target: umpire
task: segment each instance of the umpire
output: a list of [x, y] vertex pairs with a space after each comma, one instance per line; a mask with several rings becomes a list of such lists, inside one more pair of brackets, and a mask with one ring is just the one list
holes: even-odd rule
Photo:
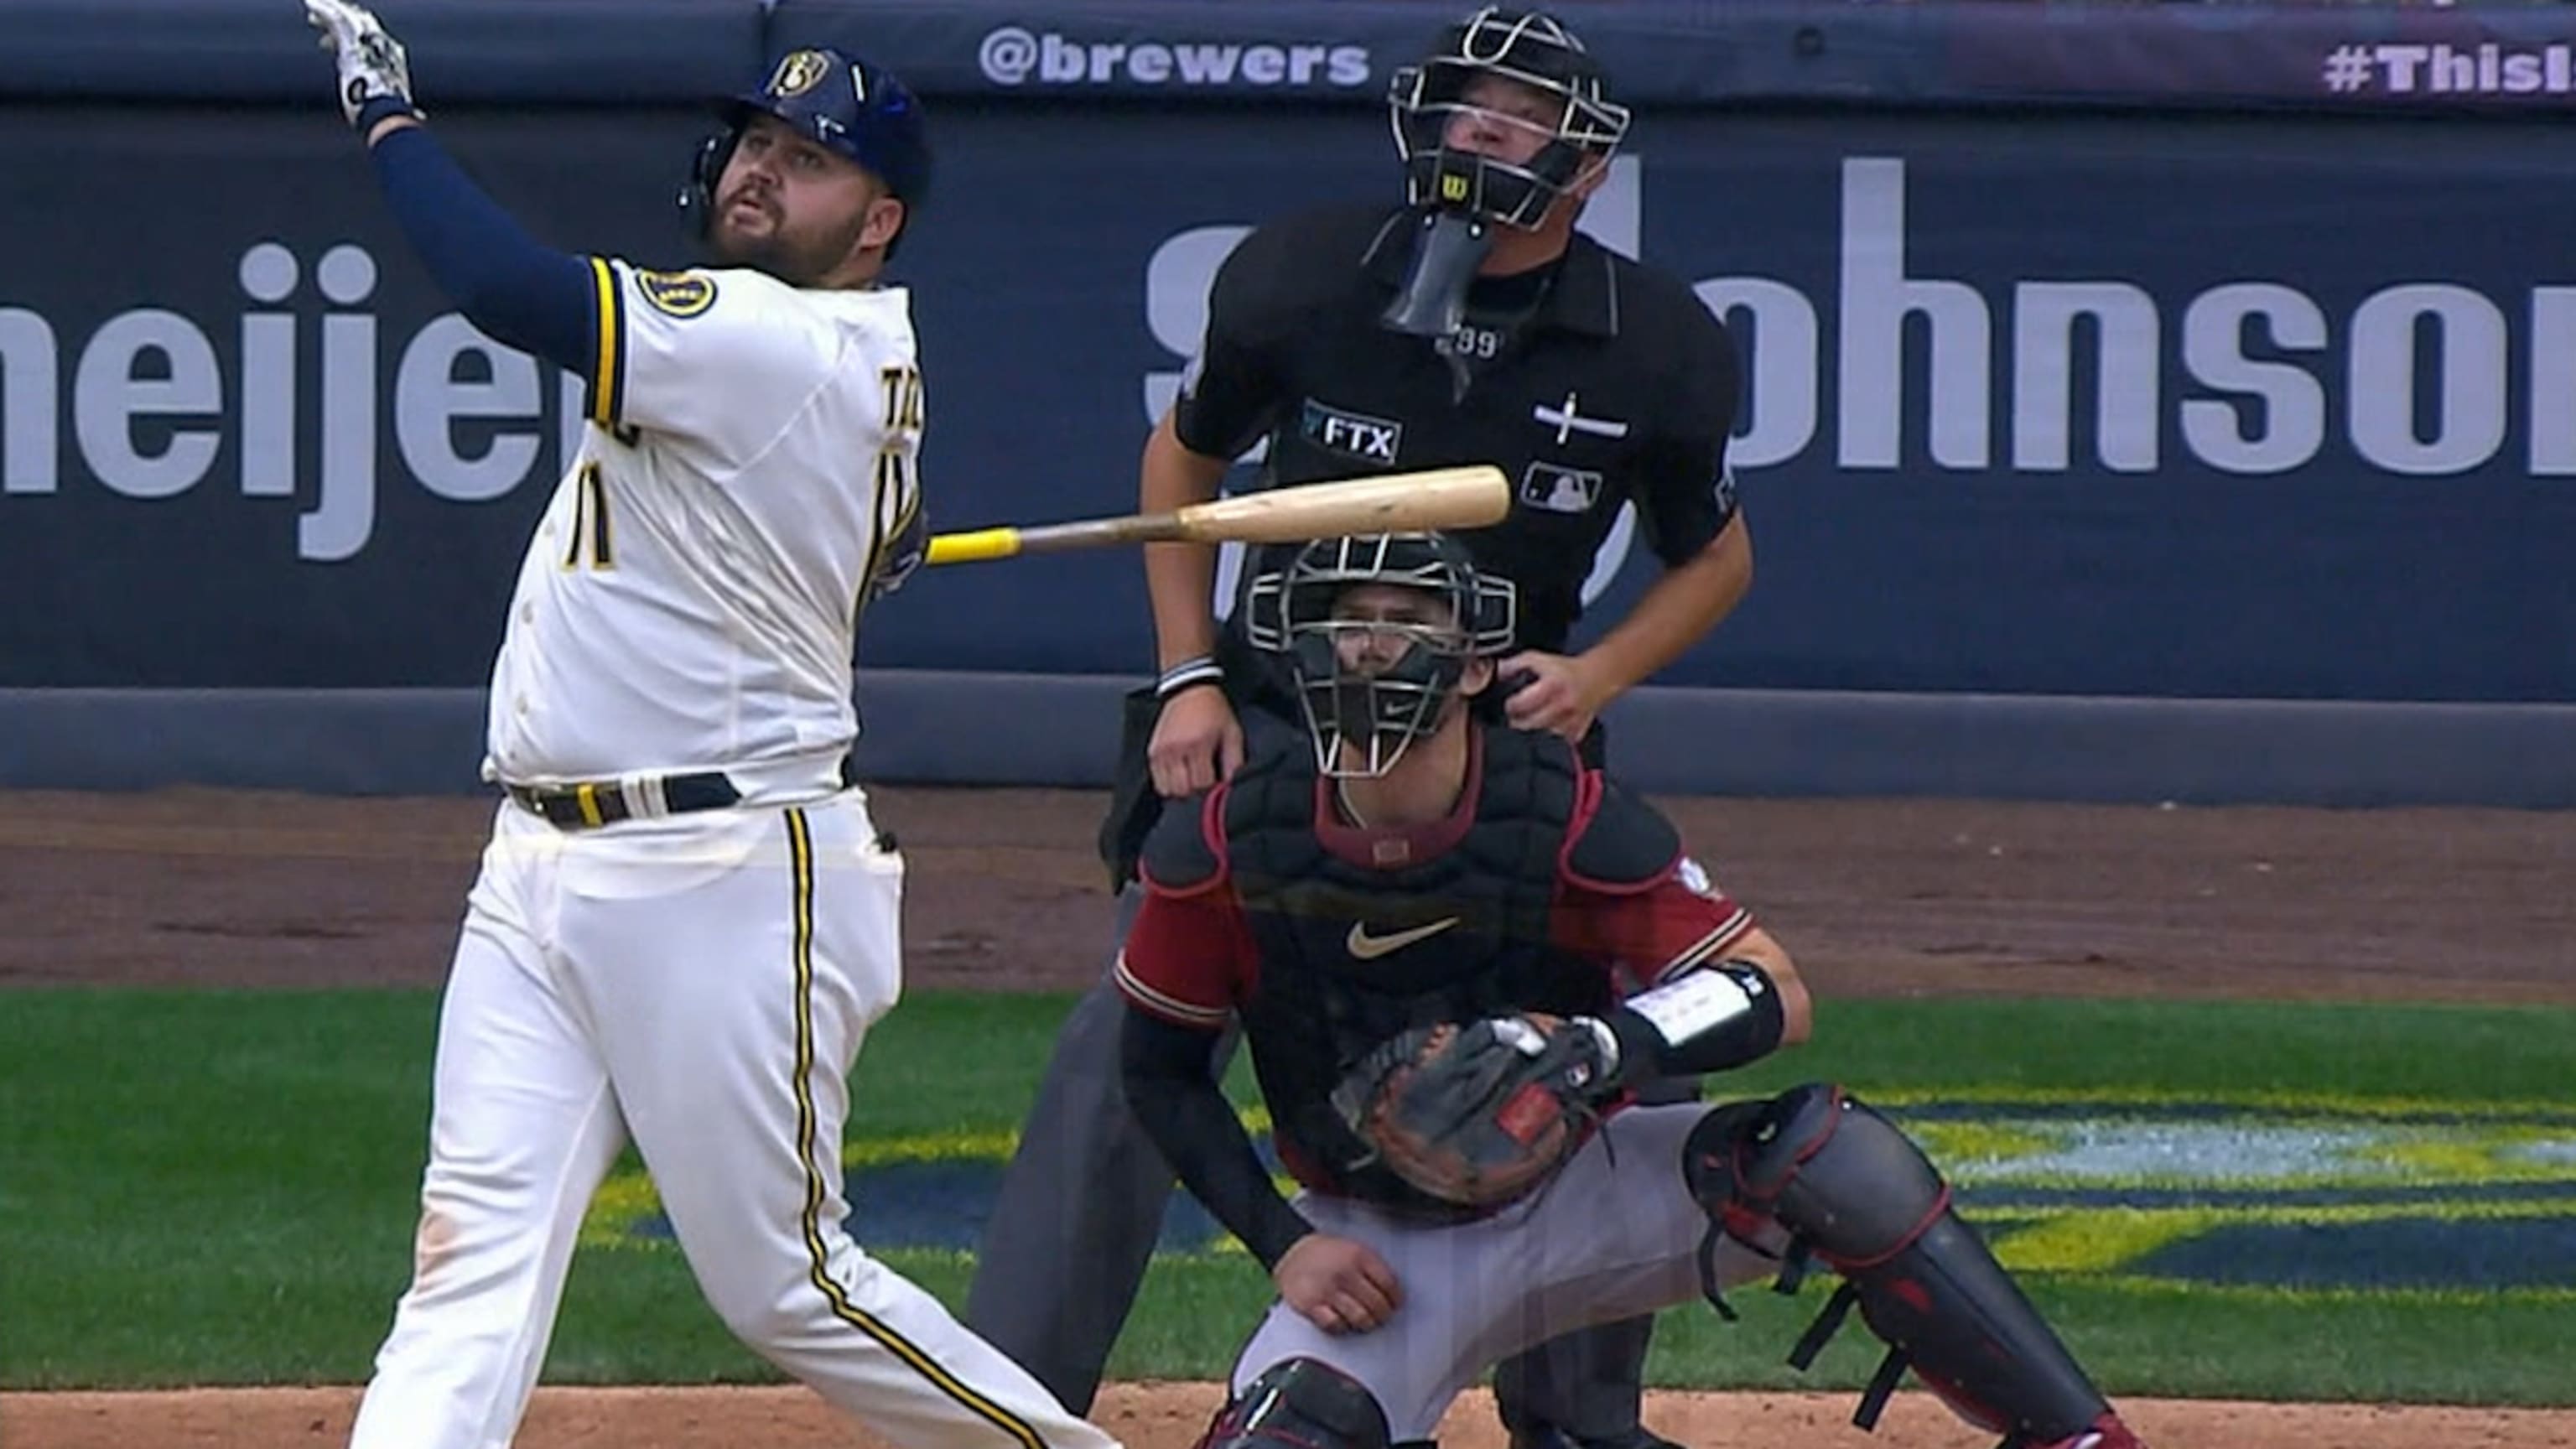
[[[1728, 613], [1749, 587], [1752, 553], [1724, 458], [1739, 389], [1735, 349], [1725, 329], [1681, 281], [1611, 253], [1573, 229], [1629, 125], [1595, 61], [1563, 25], [1545, 14], [1486, 8], [1447, 28], [1426, 60], [1395, 75], [1389, 98], [1409, 203], [1304, 214], [1261, 228], [1240, 245], [1216, 276], [1203, 348], [1142, 453], [1140, 507], [1159, 511], [1215, 497], [1232, 460], [1265, 438], [1264, 487], [1475, 462], [1495, 462], [1517, 481], [1514, 511], [1499, 525], [1461, 535], [1479, 568], [1520, 591], [1518, 649], [1501, 663], [1511, 724], [1563, 734], [1600, 762], [1599, 710], [1683, 652]], [[970, 1326], [1027, 1367], [1076, 1413], [1086, 1412], [1159, 1235], [1172, 1175], [1131, 1117], [1119, 1080], [1120, 992], [1106, 977], [1068, 1016], [985, 1233], [966, 1310]], [[1166, 799], [1208, 789], [1254, 750], [1304, 747], [1292, 693], [1212, 617], [1214, 550], [1175, 543], [1145, 550], [1161, 670], [1157, 685], [1130, 698], [1118, 785], [1101, 844], [1121, 893], [1116, 932], [1123, 942], [1141, 896], [1132, 885], [1135, 849]], [[1514, 1449], [1658, 1449], [1640, 1423], [1639, 1386], [1652, 1320], [1644, 1317], [1565, 1336], [1501, 1365], [1495, 1388]], [[1592, 560], [1625, 504], [1666, 569], [1628, 615], [1581, 653], [1565, 653]], [[1242, 571], [1247, 580], [1285, 560], [1256, 555]]]

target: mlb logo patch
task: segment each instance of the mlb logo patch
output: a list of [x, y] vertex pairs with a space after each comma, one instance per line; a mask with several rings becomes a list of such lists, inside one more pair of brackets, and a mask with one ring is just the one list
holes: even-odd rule
[[1310, 398], [1304, 401], [1301, 413], [1301, 432], [1307, 441], [1324, 450], [1368, 464], [1391, 467], [1396, 463], [1403, 430], [1402, 423], [1361, 414]]
[[1522, 504], [1537, 510], [1568, 514], [1581, 514], [1591, 510], [1601, 495], [1602, 473], [1533, 460], [1528, 466], [1520, 483], [1519, 496]]

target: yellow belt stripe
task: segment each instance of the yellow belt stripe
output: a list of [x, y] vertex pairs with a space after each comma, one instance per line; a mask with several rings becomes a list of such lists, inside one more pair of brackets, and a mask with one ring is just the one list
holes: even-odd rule
[[802, 809], [785, 811], [794, 884], [793, 939], [797, 1032], [794, 1084], [799, 1155], [807, 1176], [802, 1228], [809, 1257], [809, 1279], [826, 1298], [836, 1316], [862, 1332], [953, 1399], [1006, 1434], [1024, 1449], [1048, 1449], [1043, 1438], [1029, 1422], [972, 1389], [888, 1324], [851, 1304], [843, 1287], [830, 1277], [820, 1226], [825, 1187], [816, 1165], [818, 1125], [809, 1079], [814, 1068], [813, 993], [814, 869], [809, 820]]
[[596, 784], [588, 782], [578, 783], [575, 790], [577, 804], [585, 824], [594, 827], [602, 826], [604, 819], [599, 804]]

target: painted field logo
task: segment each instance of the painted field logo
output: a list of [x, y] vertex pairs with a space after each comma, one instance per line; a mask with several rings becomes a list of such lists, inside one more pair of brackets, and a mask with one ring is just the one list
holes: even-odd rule
[[2294, 1293], [2417, 1292], [2489, 1294], [2504, 1291], [2576, 1296], [2576, 1110], [2353, 1101], [1986, 1099], [1901, 1099], [1890, 1106], [1961, 1185], [1960, 1202], [2014, 1269]]
[[[1960, 1206], [2016, 1272], [2082, 1276], [2142, 1288], [2164, 1285], [2285, 1295], [2397, 1293], [2576, 1298], [2576, 1108], [2323, 1100], [2242, 1100], [1955, 1093], [1872, 1097], [1919, 1139], [1957, 1185]], [[846, 1153], [852, 1230], [870, 1250], [973, 1250], [1012, 1140], [1001, 1132], [855, 1142]], [[641, 1175], [619, 1175], [601, 1193], [586, 1224], [585, 1243], [669, 1248], [671, 1230]], [[1239, 1251], [1185, 1194], [1176, 1193], [1164, 1224], [1162, 1252]], [[1266, 1121], [1247, 1119], [1266, 1149]]]

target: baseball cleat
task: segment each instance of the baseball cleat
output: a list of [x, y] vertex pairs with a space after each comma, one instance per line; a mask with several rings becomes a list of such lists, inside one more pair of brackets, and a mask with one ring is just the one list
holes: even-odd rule
[[2089, 1428], [2074, 1435], [2044, 1444], [2033, 1441], [2014, 1440], [2016, 1449], [2026, 1445], [2028, 1449], [2147, 1449], [2145, 1443], [2124, 1424], [2115, 1413], [2107, 1412]]
[[1682, 1447], [1641, 1426], [1620, 1433], [1594, 1437], [1579, 1436], [1552, 1425], [1543, 1424], [1512, 1431], [1508, 1449], [1682, 1449]]

